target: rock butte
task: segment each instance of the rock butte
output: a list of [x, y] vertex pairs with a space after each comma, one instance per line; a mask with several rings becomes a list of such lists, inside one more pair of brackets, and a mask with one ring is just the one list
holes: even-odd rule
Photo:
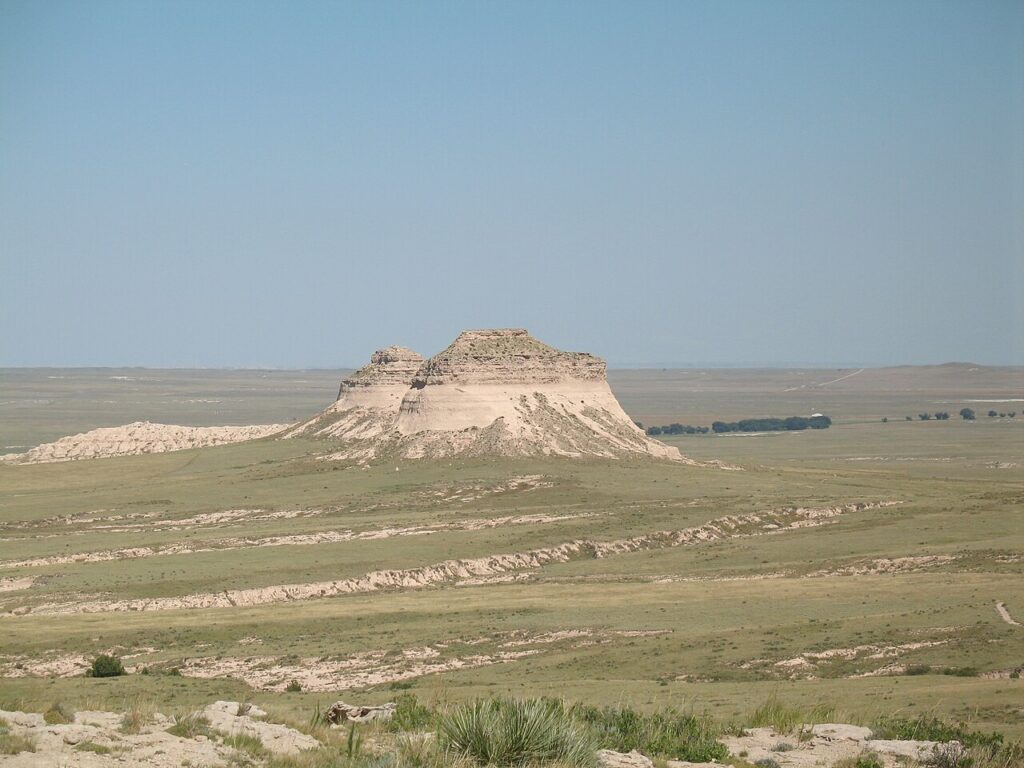
[[342, 382], [337, 401], [317, 417], [290, 430], [285, 437], [301, 435], [339, 439], [343, 444], [330, 458], [366, 459], [387, 456], [411, 458], [465, 455], [547, 455], [616, 457], [637, 454], [683, 462], [678, 450], [651, 439], [627, 416], [607, 384], [605, 361], [587, 353], [563, 352], [540, 342], [523, 329], [465, 330], [450, 346], [425, 362], [414, 351], [394, 346], [374, 353], [370, 364]]

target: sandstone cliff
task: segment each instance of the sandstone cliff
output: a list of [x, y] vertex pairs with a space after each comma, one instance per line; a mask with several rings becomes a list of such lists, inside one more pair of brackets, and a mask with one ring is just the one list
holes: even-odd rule
[[[300, 434], [341, 439], [343, 445], [331, 456], [342, 460], [390, 456], [411, 458], [465, 455], [546, 455], [614, 457], [635, 454], [682, 461], [678, 451], [646, 436], [624, 412], [606, 382], [606, 362], [590, 354], [559, 351], [535, 339], [523, 328], [464, 331], [448, 348], [411, 370], [418, 356], [406, 350], [379, 358], [342, 384], [339, 400], [321, 415], [289, 432], [288, 437]], [[352, 386], [353, 380], [364, 381], [366, 385]]]
[[377, 438], [392, 431], [403, 399], [410, 388], [414, 376], [423, 364], [422, 355], [399, 345], [375, 351], [371, 358], [371, 362], [341, 382], [337, 401], [315, 417], [289, 430], [284, 437], [306, 436], [338, 438], [348, 440], [367, 440]]

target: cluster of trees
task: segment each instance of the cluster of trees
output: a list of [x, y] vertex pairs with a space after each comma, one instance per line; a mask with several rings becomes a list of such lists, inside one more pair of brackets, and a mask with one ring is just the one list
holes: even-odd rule
[[[918, 414], [918, 419], [924, 421], [935, 419], [936, 420], [948, 420], [950, 416], [949, 412], [943, 412], [927, 413], [927, 412]], [[964, 420], [968, 421], [972, 421], [976, 419], [976, 414], [973, 409], [964, 407], [960, 410], [958, 415]], [[997, 416], [1001, 418], [1006, 417], [1014, 418], [1017, 412], [998, 413], [994, 410], [989, 410], [987, 415], [991, 418]], [[912, 421], [913, 417], [908, 415], [904, 417], [906, 421]], [[881, 420], [888, 423], [888, 418], [886, 417]]]
[[825, 429], [831, 426], [832, 422], [828, 416], [818, 415], [810, 417], [802, 417], [794, 416], [786, 418], [774, 418], [770, 417], [750, 419], [744, 419], [737, 422], [730, 422], [714, 421], [711, 428], [715, 433], [738, 432], [785, 431], [812, 429]]
[[646, 435], [655, 436], [663, 434], [671, 435], [684, 434], [705, 434], [711, 431], [709, 427], [700, 426], [684, 425], [677, 423], [673, 423], [669, 425], [659, 426], [650, 426], [645, 429]]

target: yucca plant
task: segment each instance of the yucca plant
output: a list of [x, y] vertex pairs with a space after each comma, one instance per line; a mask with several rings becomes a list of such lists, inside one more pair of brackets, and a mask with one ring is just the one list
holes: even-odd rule
[[557, 762], [576, 768], [588, 768], [595, 763], [595, 748], [589, 733], [559, 706], [543, 700], [477, 700], [458, 707], [440, 718], [438, 736], [441, 747], [450, 753], [467, 757], [479, 765], [516, 766]]

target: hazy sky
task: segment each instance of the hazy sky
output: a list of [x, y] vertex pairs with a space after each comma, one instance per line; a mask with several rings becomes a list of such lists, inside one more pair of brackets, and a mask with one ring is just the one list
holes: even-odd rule
[[361, 364], [376, 347], [398, 342], [432, 355], [466, 327], [523, 326], [554, 345], [601, 354], [614, 364], [1024, 362], [1024, 4], [1018, 0], [801, 2], [287, 2], [16, 2], [0, 0], [0, 365], [341, 366]]

